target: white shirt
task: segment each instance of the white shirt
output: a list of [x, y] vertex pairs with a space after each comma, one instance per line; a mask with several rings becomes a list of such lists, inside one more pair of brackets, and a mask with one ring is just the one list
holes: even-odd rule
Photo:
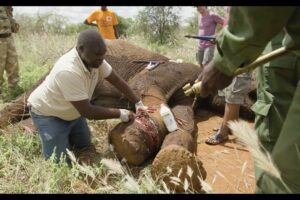
[[74, 106], [69, 101], [79, 101], [87, 99], [91, 100], [92, 95], [99, 80], [102, 81], [112, 73], [112, 67], [104, 60], [100, 67], [97, 69], [92, 69], [88, 71], [78, 54], [78, 53], [75, 47], [59, 59], [55, 64], [49, 75], [46, 78], [41, 85], [36, 88], [31, 94], [28, 99], [28, 101], [32, 108], [33, 112], [39, 115], [60, 117], [59, 118], [69, 121], [79, 118], [80, 114]]

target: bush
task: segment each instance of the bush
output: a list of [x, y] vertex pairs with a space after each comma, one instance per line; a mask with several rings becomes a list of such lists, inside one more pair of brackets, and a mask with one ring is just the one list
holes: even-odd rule
[[132, 18], [124, 18], [120, 16], [117, 15], [118, 24], [117, 27], [119, 34], [120, 38], [121, 36], [128, 37], [131, 33], [132, 35], [131, 27], [133, 26], [134, 22]]

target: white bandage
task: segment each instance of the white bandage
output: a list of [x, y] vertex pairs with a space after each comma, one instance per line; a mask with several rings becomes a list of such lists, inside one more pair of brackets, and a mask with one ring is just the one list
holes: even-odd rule
[[138, 109], [143, 109], [144, 110], [146, 108], [141, 100], [135, 104], [135, 108], [137, 112]]
[[128, 110], [124, 109], [120, 109], [120, 119], [124, 122], [128, 122], [129, 120], [129, 116], [130, 112]]

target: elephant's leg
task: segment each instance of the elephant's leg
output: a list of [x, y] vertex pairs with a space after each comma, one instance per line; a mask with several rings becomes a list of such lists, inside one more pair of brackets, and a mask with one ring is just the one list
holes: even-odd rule
[[[175, 131], [168, 134], [165, 138], [160, 151], [158, 153], [153, 162], [151, 170], [153, 176], [156, 177], [166, 173], [169, 166], [173, 171], [163, 179], [168, 186], [169, 187], [177, 192], [184, 192], [183, 185], [186, 178], [195, 192], [201, 192], [201, 184], [198, 178], [205, 180], [206, 176], [206, 172], [201, 161], [195, 156], [197, 149], [197, 132], [198, 130], [196, 125], [194, 122], [194, 114], [192, 109], [192, 105], [193, 99], [185, 96], [182, 90], [178, 90], [172, 97], [172, 98], [168, 104], [173, 105], [172, 110], [176, 119], [182, 123], [178, 123], [179, 129]], [[172, 183], [170, 177], [177, 176], [181, 169], [181, 173], [178, 178], [183, 182], [179, 186]], [[187, 172], [188, 166], [192, 169], [193, 173], [190, 177]]]
[[152, 156], [156, 154], [164, 139], [167, 132], [166, 128], [159, 113], [159, 105], [166, 102], [164, 95], [158, 87], [151, 87], [148, 91], [146, 95], [142, 97], [144, 104], [148, 106], [153, 106], [158, 109], [153, 113], [149, 114], [150, 118], [143, 117], [136, 117], [134, 121], [127, 123], [121, 123], [116, 126], [113, 130], [109, 132], [109, 141], [114, 147], [115, 152], [119, 159], [125, 159], [129, 165], [139, 165]]
[[192, 108], [193, 98], [185, 96], [183, 90], [179, 88], [174, 94], [171, 99], [170, 98], [169, 104], [172, 109], [172, 111], [178, 123], [177, 123], [179, 128], [178, 130], [170, 133], [165, 138], [161, 148], [162, 149], [172, 144], [178, 145], [183, 147], [193, 153], [196, 153], [197, 143], [197, 137], [198, 129], [194, 121], [194, 113]]

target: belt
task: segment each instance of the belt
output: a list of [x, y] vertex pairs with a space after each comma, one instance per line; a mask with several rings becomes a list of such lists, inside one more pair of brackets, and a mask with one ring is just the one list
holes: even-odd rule
[[11, 36], [11, 33], [2, 33], [4, 34], [0, 34], [0, 38], [6, 38]]

